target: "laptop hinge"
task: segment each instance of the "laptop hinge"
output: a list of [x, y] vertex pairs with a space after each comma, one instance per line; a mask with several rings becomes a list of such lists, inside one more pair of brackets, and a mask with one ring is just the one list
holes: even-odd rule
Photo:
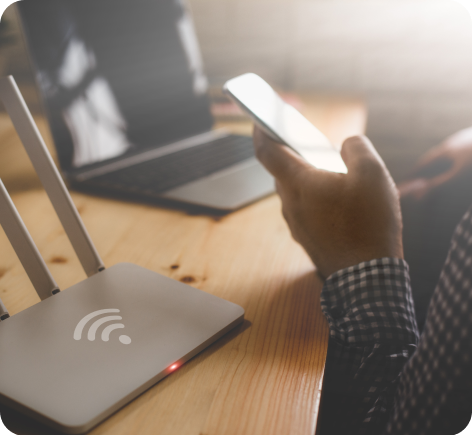
[[228, 136], [229, 134], [225, 129], [219, 129], [206, 132], [172, 143], [125, 158], [87, 171], [82, 172], [74, 176], [68, 176], [75, 181], [81, 182], [87, 180], [109, 173], [138, 164], [167, 155], [197, 146], [209, 142]]

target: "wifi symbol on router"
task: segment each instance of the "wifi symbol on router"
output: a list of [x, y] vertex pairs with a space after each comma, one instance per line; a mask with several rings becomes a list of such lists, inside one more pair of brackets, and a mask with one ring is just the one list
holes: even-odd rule
[[[95, 311], [87, 315], [80, 320], [75, 329], [73, 336], [75, 340], [81, 340], [83, 331], [86, 324], [92, 319], [104, 314], [111, 313], [119, 313], [120, 309], [103, 309], [101, 310]], [[104, 316], [94, 321], [88, 330], [87, 337], [89, 341], [94, 341], [96, 337], [97, 331], [101, 325], [111, 321], [117, 321], [122, 319], [122, 317], [118, 315], [112, 316]], [[113, 323], [104, 328], [101, 334], [102, 341], [108, 342], [112, 331], [118, 329], [125, 328], [124, 324], [118, 323]], [[126, 335], [119, 336], [119, 341], [124, 344], [131, 344], [131, 338]]]

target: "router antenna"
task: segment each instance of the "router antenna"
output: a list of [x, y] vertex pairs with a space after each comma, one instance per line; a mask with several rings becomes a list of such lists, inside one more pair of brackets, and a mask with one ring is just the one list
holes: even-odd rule
[[95, 248], [78, 212], [46, 146], [36, 125], [12, 76], [0, 78], [0, 98], [6, 109], [41, 181], [75, 251], [87, 275], [91, 276], [105, 268], [101, 259]]
[[0, 321], [2, 321], [10, 317], [9, 313], [6, 308], [2, 301], [0, 299]]
[[[53, 278], [21, 218], [6, 189], [0, 178], [0, 223], [37, 292], [41, 300], [43, 300], [60, 291], [59, 288]], [[2, 318], [2, 309], [8, 314], [5, 307], [0, 302], [0, 319]]]

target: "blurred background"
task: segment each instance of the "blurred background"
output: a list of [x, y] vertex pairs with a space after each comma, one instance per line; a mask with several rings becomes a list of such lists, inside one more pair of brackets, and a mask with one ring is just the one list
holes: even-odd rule
[[[403, 177], [420, 154], [457, 130], [472, 125], [472, 21], [466, 10], [453, 0], [189, 0], [202, 52], [206, 71], [212, 88], [217, 89], [229, 78], [248, 71], [257, 73], [279, 89], [288, 92], [361, 97], [365, 102], [368, 110], [367, 134], [377, 147], [397, 181]], [[14, 9], [11, 5], [3, 14], [0, 26], [0, 75], [14, 74], [31, 110], [38, 113], [40, 108]]]

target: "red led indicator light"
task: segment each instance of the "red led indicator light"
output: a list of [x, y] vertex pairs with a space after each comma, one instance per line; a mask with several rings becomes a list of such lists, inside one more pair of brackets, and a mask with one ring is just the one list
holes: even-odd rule
[[170, 370], [174, 370], [179, 366], [176, 364], [174, 364], [170, 366]]

